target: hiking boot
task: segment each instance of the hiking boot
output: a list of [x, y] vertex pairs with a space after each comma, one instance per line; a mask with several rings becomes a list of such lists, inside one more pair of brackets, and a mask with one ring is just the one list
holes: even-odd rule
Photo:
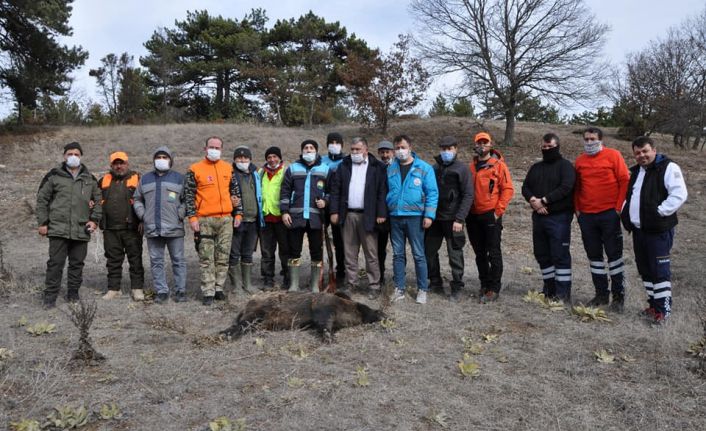
[[654, 318], [651, 324], [654, 327], [664, 327], [667, 323], [667, 322], [669, 315], [663, 313], [657, 312], [655, 312]]
[[650, 320], [654, 320], [655, 314], [656, 316], [656, 311], [654, 307], [650, 306], [649, 307], [639, 312], [639, 316], [644, 317]]
[[75, 290], [71, 289], [73, 290], [68, 290], [66, 297], [66, 301], [69, 303], [76, 303], [80, 301], [79, 292], [78, 290]]
[[427, 302], [427, 292], [422, 290], [419, 290], [417, 294], [416, 301], [416, 303], [421, 304], [426, 304]]
[[214, 300], [214, 296], [204, 296], [202, 300], [202, 304], [205, 306], [209, 306], [213, 305]]
[[222, 291], [216, 291], [214, 296], [213, 299], [217, 301], [224, 301], [226, 300], [226, 296], [224, 292]]
[[252, 275], [253, 263], [247, 263], [241, 262], [243, 288], [243, 290], [249, 294], [255, 294], [260, 292], [260, 290], [252, 285]]
[[392, 298], [392, 302], [394, 302], [401, 301], [405, 299], [405, 294], [404, 290], [399, 289], [395, 289], [395, 291]]
[[156, 304], [162, 304], [168, 301], [169, 296], [168, 293], [158, 293], [155, 298], [154, 301]]
[[290, 292], [294, 292], [299, 291], [299, 281], [300, 259], [290, 259], [288, 264], [290, 279], [288, 290]]
[[135, 301], [144, 301], [145, 298], [144, 293], [142, 289], [133, 289], [132, 292], [132, 299]]
[[500, 295], [496, 292], [491, 290], [487, 290], [480, 298], [479, 301], [481, 304], [485, 304], [496, 301]]
[[118, 298], [122, 296], [122, 292], [119, 290], [108, 290], [102, 297], [103, 300], [112, 300]]
[[175, 293], [174, 298], [174, 302], [180, 303], [185, 302], [187, 302], [187, 298], [185, 292], [181, 291], [179, 291]]
[[625, 298], [624, 294], [614, 294], [612, 300], [612, 301], [609, 307], [610, 311], [612, 311], [621, 314], [624, 312], [624, 302]]
[[56, 307], [56, 297], [52, 297], [44, 296], [43, 301], [43, 308], [44, 310], [48, 310], [52, 309]]
[[458, 303], [460, 300], [461, 295], [461, 291], [458, 289], [454, 289], [451, 294], [447, 296], [447, 298], [450, 302], [454, 303]]
[[590, 307], [596, 307], [609, 304], [609, 295], [606, 291], [606, 293], [597, 293], [586, 305]]

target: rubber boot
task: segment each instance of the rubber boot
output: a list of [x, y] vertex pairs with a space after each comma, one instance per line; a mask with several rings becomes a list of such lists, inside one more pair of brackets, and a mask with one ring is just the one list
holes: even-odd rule
[[311, 264], [310, 285], [310, 289], [312, 293], [316, 293], [320, 292], [321, 285], [323, 272], [323, 266], [322, 261], [312, 261]]
[[243, 287], [244, 291], [251, 295], [254, 294], [259, 293], [260, 290], [252, 285], [252, 273], [253, 263], [245, 263], [241, 263], [242, 273], [242, 279]]
[[234, 296], [237, 297], [242, 297], [246, 295], [243, 289], [242, 272], [241, 268], [241, 264], [239, 261], [238, 263], [229, 265], [228, 275], [228, 279], [232, 287]]
[[288, 263], [289, 273], [290, 279], [288, 292], [295, 292], [299, 291], [299, 279], [300, 259], [290, 259]]

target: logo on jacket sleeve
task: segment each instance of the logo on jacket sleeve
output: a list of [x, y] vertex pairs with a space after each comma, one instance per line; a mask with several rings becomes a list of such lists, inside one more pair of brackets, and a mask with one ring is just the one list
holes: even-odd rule
[[416, 187], [420, 186], [422, 182], [420, 178], [415, 178], [413, 182]]
[[316, 186], [319, 190], [323, 190], [325, 186], [325, 184], [324, 180], [318, 180]]

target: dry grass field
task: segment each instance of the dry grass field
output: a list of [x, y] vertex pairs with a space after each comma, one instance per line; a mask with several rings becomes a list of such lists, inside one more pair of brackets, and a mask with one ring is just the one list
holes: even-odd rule
[[[85, 430], [207, 430], [214, 419], [227, 416], [236, 430], [579, 430], [706, 429], [706, 380], [697, 370], [700, 363], [685, 351], [703, 336], [706, 241], [706, 176], [703, 153], [675, 151], [665, 138], [662, 149], [683, 167], [690, 195], [681, 213], [673, 252], [674, 316], [668, 326], [655, 330], [636, 315], [646, 300], [632, 258], [631, 238], [625, 235], [628, 303], [624, 315], [607, 314], [610, 322], [583, 322], [566, 311], [552, 311], [522, 301], [527, 290], [541, 288], [541, 278], [531, 250], [530, 209], [517, 193], [507, 213], [503, 241], [505, 268], [503, 289], [499, 302], [482, 306], [477, 303], [478, 282], [471, 248], [467, 245], [465, 287], [461, 303], [453, 304], [434, 294], [426, 306], [415, 305], [412, 296], [388, 309], [389, 322], [340, 330], [334, 344], [322, 344], [316, 334], [307, 331], [259, 332], [228, 343], [213, 336], [231, 323], [243, 300], [208, 308], [199, 304], [197, 260], [188, 236], [187, 245], [189, 303], [162, 305], [132, 303], [127, 297], [107, 303], [99, 299], [107, 281], [100, 238], [91, 240], [81, 295], [98, 301], [98, 313], [91, 332], [94, 347], [108, 359], [92, 367], [70, 361], [79, 337], [67, 315], [62, 292], [57, 309], [45, 312], [39, 304], [49, 243], [37, 235], [33, 207], [39, 179], [60, 159], [63, 144], [76, 139], [84, 145], [84, 161], [95, 174], [106, 170], [110, 151], [127, 150], [133, 167], [143, 171], [151, 166], [151, 154], [158, 145], [168, 144], [176, 153], [175, 168], [182, 171], [202, 156], [203, 139], [212, 134], [224, 136], [227, 158], [238, 144], [250, 144], [259, 164], [267, 146], [280, 145], [289, 161], [297, 154], [301, 140], [311, 137], [322, 143], [328, 129], [288, 129], [248, 125], [200, 124], [59, 129], [34, 135], [0, 135], [0, 235], [4, 264], [11, 276], [0, 284], [0, 350], [0, 373], [0, 429], [27, 418], [43, 423], [56, 406], [85, 407], [89, 415]], [[479, 127], [466, 120], [444, 118], [393, 123], [389, 136], [404, 132], [414, 138], [418, 154], [429, 161], [439, 137], [450, 133], [464, 142], [459, 157], [469, 160], [471, 136]], [[550, 126], [518, 124], [516, 146], [500, 149], [506, 156], [518, 190], [527, 169], [540, 156], [535, 142]], [[574, 222], [572, 253], [574, 260], [574, 301], [586, 302], [594, 293], [578, 227]], [[563, 153], [573, 160], [581, 145], [571, 126], [550, 127], [563, 138]], [[57, 325], [53, 333], [33, 337], [26, 328], [41, 321]], [[631, 166], [629, 143], [606, 137], [607, 144], [622, 151]], [[120, 411], [116, 418], [101, 419], [100, 407], [114, 403]], [[457, 366], [466, 352], [469, 373], [477, 363], [477, 376], [465, 377]], [[614, 356], [614, 362], [600, 363], [594, 353], [604, 349]], [[348, 125], [339, 129], [347, 138], [366, 132]], [[501, 137], [502, 123], [488, 122], [484, 127]], [[411, 262], [407, 285], [415, 285]], [[371, 144], [383, 137], [368, 133]], [[369, 303], [362, 292], [354, 298]], [[254, 279], [260, 282], [257, 262]]]

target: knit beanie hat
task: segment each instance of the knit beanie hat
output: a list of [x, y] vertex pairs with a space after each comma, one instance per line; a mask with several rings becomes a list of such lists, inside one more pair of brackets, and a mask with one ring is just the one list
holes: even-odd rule
[[336, 132], [332, 132], [327, 135], [326, 141], [327, 145], [335, 141], [341, 144], [343, 144], [343, 137], [340, 133]]
[[271, 146], [266, 150], [265, 155], [265, 160], [271, 154], [277, 155], [281, 161], [282, 159], [282, 155], [281, 150], [279, 147], [275, 146]]
[[68, 151], [74, 149], [78, 149], [81, 155], [83, 155], [83, 152], [81, 147], [79, 143], [77, 142], [73, 142], [66, 144], [63, 149], [64, 153], [64, 154]]
[[304, 147], [309, 144], [314, 146], [317, 152], [318, 152], [319, 148], [318, 144], [315, 140], [309, 139], [305, 140], [301, 143], [300, 149], [303, 150]]
[[234, 150], [234, 154], [233, 156], [234, 160], [236, 157], [243, 156], [252, 159], [252, 154], [250, 149], [246, 146], [239, 146]]

